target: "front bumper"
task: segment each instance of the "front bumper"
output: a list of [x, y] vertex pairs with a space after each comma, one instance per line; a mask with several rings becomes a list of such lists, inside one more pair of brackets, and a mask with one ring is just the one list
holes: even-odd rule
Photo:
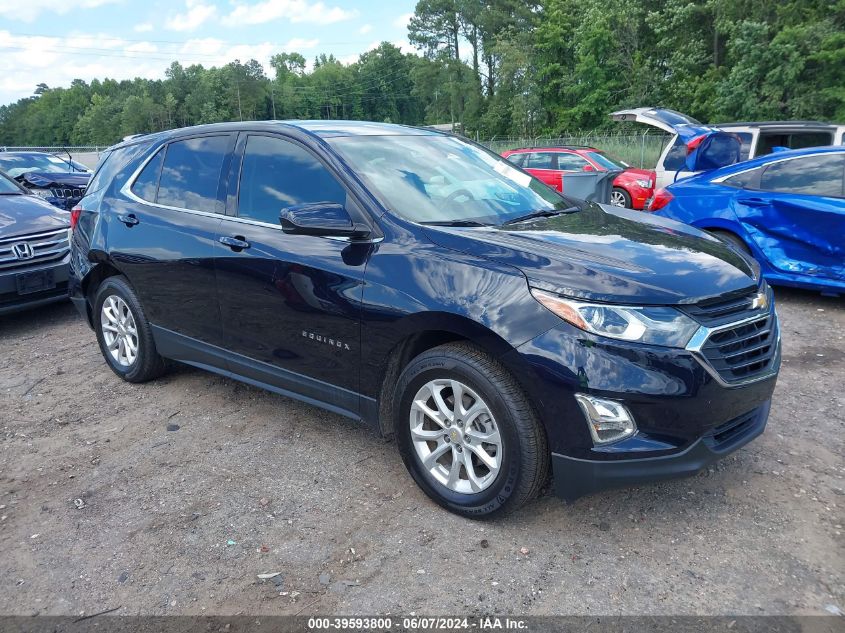
[[581, 459], [560, 454], [552, 453], [553, 476], [555, 493], [566, 500], [571, 501], [588, 494], [618, 488], [694, 475], [713, 463], [745, 445], [763, 433], [767, 422], [771, 401], [769, 400], [754, 410], [727, 422], [695, 441], [681, 452], [642, 458], [633, 458], [608, 461]]

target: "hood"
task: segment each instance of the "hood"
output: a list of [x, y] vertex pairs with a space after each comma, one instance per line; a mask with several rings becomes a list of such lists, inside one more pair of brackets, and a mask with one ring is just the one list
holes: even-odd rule
[[655, 177], [655, 171], [653, 170], [634, 168], [627, 168], [619, 175], [623, 177], [628, 177], [631, 179], [641, 179], [654, 181]]
[[62, 211], [34, 195], [0, 195], [0, 239], [69, 227], [70, 223], [70, 216], [66, 211]]
[[28, 187], [37, 187], [41, 188], [58, 187], [66, 187], [79, 188], [87, 186], [91, 177], [91, 173], [81, 172], [46, 172], [31, 171], [22, 174], [16, 177], [17, 181]]
[[757, 274], [748, 260], [718, 240], [692, 227], [670, 220], [623, 209], [588, 203], [579, 212], [507, 226], [470, 228], [425, 227], [431, 240], [443, 246], [514, 266], [523, 272], [532, 286], [576, 298], [594, 301], [643, 305], [667, 305], [696, 302], [734, 292], [751, 290], [757, 286]]

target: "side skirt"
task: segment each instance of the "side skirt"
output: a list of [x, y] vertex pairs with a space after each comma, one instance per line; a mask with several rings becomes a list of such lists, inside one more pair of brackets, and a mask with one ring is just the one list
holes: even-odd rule
[[363, 422], [378, 431], [377, 400], [352, 391], [240, 355], [153, 324], [152, 331], [158, 352], [164, 357], [236, 380]]

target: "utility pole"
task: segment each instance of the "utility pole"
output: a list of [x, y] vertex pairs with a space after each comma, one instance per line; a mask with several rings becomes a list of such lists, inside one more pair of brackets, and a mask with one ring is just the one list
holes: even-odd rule
[[272, 108], [273, 120], [276, 120], [276, 112], [274, 94], [274, 82], [271, 81], [271, 96]]

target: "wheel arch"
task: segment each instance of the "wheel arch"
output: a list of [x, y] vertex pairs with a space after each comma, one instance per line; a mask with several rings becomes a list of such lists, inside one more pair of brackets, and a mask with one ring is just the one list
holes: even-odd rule
[[105, 279], [123, 274], [111, 261], [103, 257], [98, 257], [92, 252], [92, 264], [88, 271], [81, 281], [81, 285], [82, 293], [85, 299], [86, 310], [89, 324], [93, 327], [93, 296], [97, 289]]
[[385, 356], [384, 362], [376, 365], [383, 368], [378, 379], [379, 386], [377, 407], [379, 432], [386, 438], [393, 435], [394, 405], [394, 388], [401, 372], [413, 359], [424, 352], [437, 346], [460, 341], [471, 343], [495, 358], [509, 370], [514, 378], [531, 398], [530, 390], [520, 378], [524, 368], [512, 366], [514, 354], [507, 354], [516, 349], [497, 333], [469, 318], [454, 314], [434, 312], [428, 312], [408, 316], [403, 320], [401, 334]]

